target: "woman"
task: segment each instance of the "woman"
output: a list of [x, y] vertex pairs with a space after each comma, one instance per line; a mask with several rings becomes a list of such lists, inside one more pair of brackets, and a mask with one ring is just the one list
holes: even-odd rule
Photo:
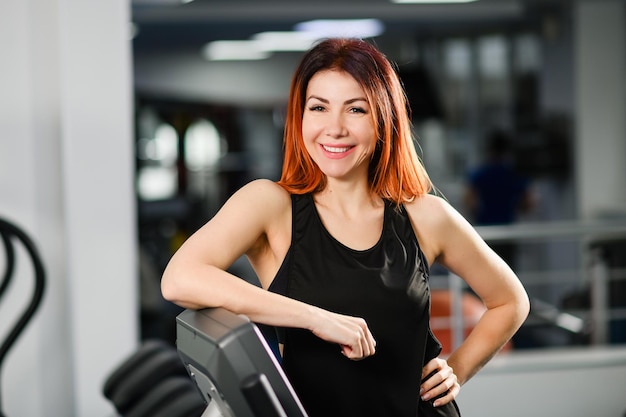
[[[511, 338], [528, 314], [529, 305], [526, 293], [512, 270], [488, 247], [463, 217], [442, 199], [430, 193], [433, 187], [415, 151], [404, 91], [391, 63], [371, 43], [352, 39], [331, 39], [318, 43], [303, 58], [292, 80], [284, 138], [284, 163], [281, 181], [255, 180], [238, 190], [211, 220], [187, 240], [171, 259], [161, 280], [164, 297], [186, 308], [222, 307], [261, 323], [281, 328], [282, 366], [310, 416], [454, 416], [459, 414], [454, 400], [462, 386]], [[486, 311], [466, 340], [446, 359], [438, 357], [441, 347], [430, 332], [428, 270], [435, 261], [462, 277], [486, 305]], [[261, 283], [261, 289], [225, 271], [242, 253], [247, 256]]]

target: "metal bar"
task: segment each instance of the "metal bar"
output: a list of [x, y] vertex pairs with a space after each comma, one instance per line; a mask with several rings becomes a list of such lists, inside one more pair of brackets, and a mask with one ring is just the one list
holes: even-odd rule
[[591, 264], [590, 268], [591, 290], [591, 319], [592, 323], [591, 334], [591, 338], [592, 344], [598, 345], [607, 343], [608, 339], [608, 293], [609, 269], [606, 261], [600, 248], [593, 248], [591, 251]]
[[464, 329], [465, 325], [464, 321], [462, 304], [463, 288], [463, 282], [461, 278], [455, 274], [449, 272], [449, 289], [451, 296], [450, 310], [451, 324], [451, 330], [452, 350], [456, 349], [464, 340]]
[[608, 221], [578, 222], [580, 221], [561, 221], [563, 222], [527, 223], [520, 223], [512, 225], [494, 226], [479, 226], [474, 227], [484, 240], [489, 241], [506, 241], [541, 240], [571, 237], [589, 237], [626, 236], [626, 222]]

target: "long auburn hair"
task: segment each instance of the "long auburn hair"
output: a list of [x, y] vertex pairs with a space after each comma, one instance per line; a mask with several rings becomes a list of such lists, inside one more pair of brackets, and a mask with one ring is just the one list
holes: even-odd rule
[[302, 121], [308, 83], [317, 72], [324, 70], [338, 70], [350, 74], [363, 89], [372, 110], [372, 116], [378, 139], [375, 150], [369, 164], [369, 185], [372, 192], [399, 205], [431, 191], [432, 183], [417, 153], [411, 128], [410, 111], [404, 89], [394, 68], [388, 59], [373, 45], [361, 39], [332, 38], [321, 41], [305, 54], [295, 72], [291, 82], [283, 140], [284, 157], [282, 174], [278, 184], [292, 194], [303, 194], [323, 190], [326, 185], [326, 177], [312, 159], [303, 144]]

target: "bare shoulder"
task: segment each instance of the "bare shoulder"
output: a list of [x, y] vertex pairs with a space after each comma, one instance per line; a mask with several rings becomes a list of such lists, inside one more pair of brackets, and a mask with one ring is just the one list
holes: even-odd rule
[[265, 179], [257, 179], [248, 183], [238, 190], [229, 200], [226, 205], [236, 207], [231, 212], [237, 213], [240, 221], [245, 223], [252, 221], [258, 222], [257, 226], [263, 229], [264, 234], [272, 234], [283, 230], [286, 225], [290, 224], [291, 214], [291, 195], [282, 187], [273, 181]]
[[230, 236], [238, 236], [238, 244], [242, 244], [241, 248], [248, 258], [264, 288], [268, 287], [279, 268], [289, 248], [291, 240], [291, 195], [283, 188], [275, 182], [263, 179], [258, 179], [250, 182], [237, 191], [225, 205], [227, 216], [225, 224], [230, 226], [225, 232]]
[[257, 210], [273, 212], [290, 207], [291, 203], [290, 194], [283, 188], [275, 182], [267, 179], [257, 179], [248, 183], [241, 188], [230, 198], [238, 204], [243, 205], [246, 209], [257, 211]]
[[426, 194], [414, 199], [411, 203], [405, 203], [405, 206], [412, 219], [419, 219], [420, 222], [433, 227], [441, 226], [460, 215], [444, 198], [431, 194]]
[[404, 203], [410, 218], [417, 237], [421, 247], [429, 261], [432, 262], [439, 257], [443, 249], [446, 244], [446, 240], [461, 233], [467, 233], [471, 231], [471, 226], [453, 206], [442, 197], [430, 194], [425, 194], [415, 199], [409, 203]]
[[251, 181], [242, 187], [238, 192], [242, 192], [247, 194], [258, 195], [265, 195], [274, 199], [289, 198], [289, 193], [282, 187], [275, 182], [268, 179], [256, 179]]
[[259, 245], [259, 240], [269, 234], [276, 233], [277, 229], [284, 229], [283, 225], [290, 221], [291, 205], [290, 194], [275, 182], [259, 178], [248, 183], [235, 192], [226, 202], [210, 222], [211, 230], [215, 233], [218, 229], [227, 238], [236, 237], [248, 242], [253, 238]]

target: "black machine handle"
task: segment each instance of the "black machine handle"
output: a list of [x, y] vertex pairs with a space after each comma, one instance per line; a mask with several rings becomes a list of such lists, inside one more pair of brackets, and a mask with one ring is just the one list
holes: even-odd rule
[[15, 253], [13, 245], [8, 235], [4, 233], [0, 232], [0, 238], [2, 239], [3, 245], [5, 249], [6, 259], [6, 265], [5, 272], [3, 276], [2, 282], [0, 282], [0, 299], [1, 299], [9, 285], [13, 276], [13, 273], [15, 265]]
[[[35, 280], [35, 287], [29, 303], [9, 332], [7, 336], [0, 346], [0, 383], [1, 379], [2, 364], [7, 354], [32, 318], [41, 303], [44, 294], [46, 278], [45, 269], [37, 248], [29, 236], [21, 229], [10, 221], [0, 218], [0, 235], [5, 248], [6, 260], [6, 266], [2, 281], [0, 284], [0, 298], [4, 295], [13, 277], [15, 269], [15, 258], [14, 239], [17, 239], [23, 245], [30, 257], [33, 265]], [[0, 417], [4, 417], [2, 410], [2, 390], [0, 385]]]
[[279, 401], [268, 380], [265, 374], [251, 374], [242, 382], [241, 387], [242, 392], [255, 416], [270, 417], [287, 417], [286, 413]]

